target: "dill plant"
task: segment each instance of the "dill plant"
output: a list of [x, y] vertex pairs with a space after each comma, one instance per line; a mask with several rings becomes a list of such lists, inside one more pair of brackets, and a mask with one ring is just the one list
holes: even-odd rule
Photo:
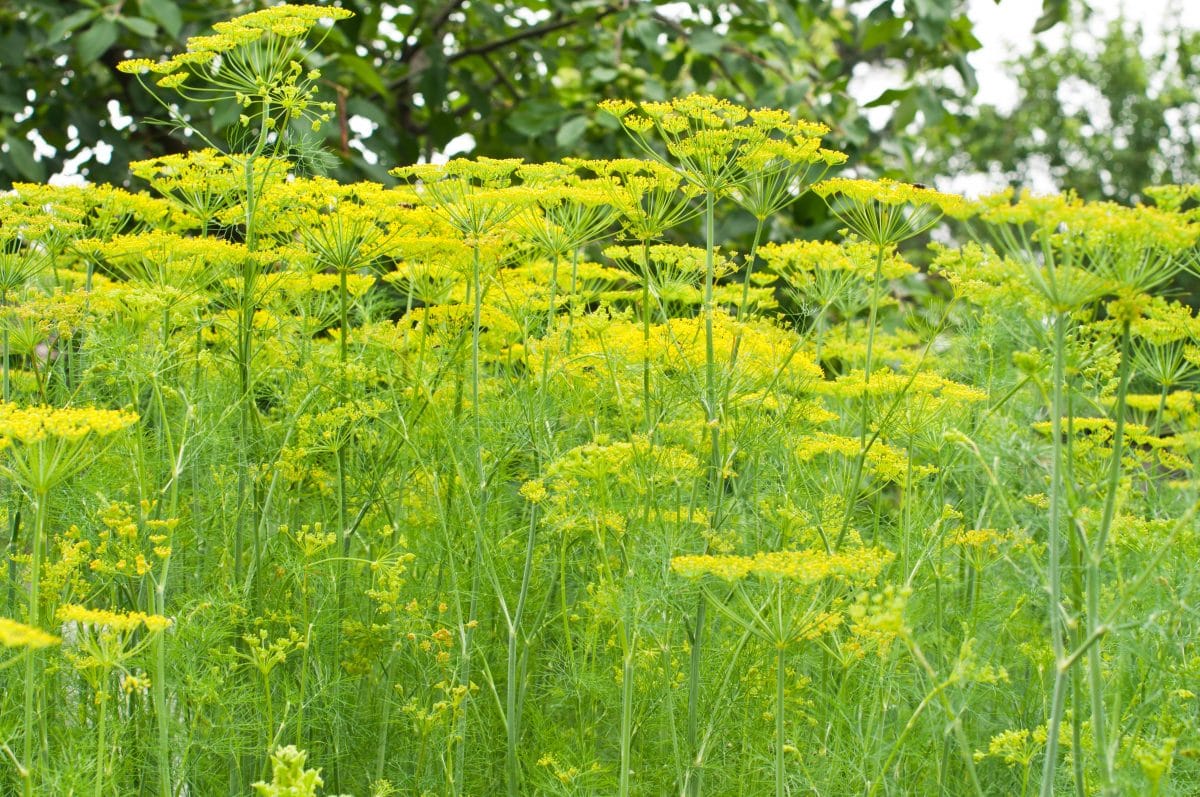
[[[821, 179], [845, 158], [822, 146], [823, 126], [710, 98], [607, 104], [647, 157], [538, 164], [481, 158], [399, 167], [397, 188], [319, 178], [311, 127], [322, 122], [314, 49], [339, 9], [282, 6], [234, 20], [165, 62], [131, 61], [124, 70], [239, 109], [243, 131], [232, 143], [132, 165], [150, 192], [21, 185], [0, 200], [8, 394], [0, 416], [8, 551], [0, 660], [0, 790], [31, 793], [485, 794], [1194, 793], [1196, 784], [1196, 539], [1200, 321], [1167, 287], [1195, 259], [1190, 187], [1152, 189], [1154, 208], [1082, 203], [1073, 196], [965, 199], [891, 181]], [[836, 241], [782, 239], [775, 215], [812, 186], [848, 228]], [[53, 484], [31, 481], [32, 428], [45, 421], [47, 458], [67, 468]], [[718, 214], [744, 214], [757, 230], [747, 250], [718, 239]], [[933, 247], [928, 268], [914, 250], [935, 223], [963, 242]]]

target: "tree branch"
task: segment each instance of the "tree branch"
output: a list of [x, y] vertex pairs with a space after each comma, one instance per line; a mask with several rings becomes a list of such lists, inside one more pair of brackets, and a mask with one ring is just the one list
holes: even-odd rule
[[[556, 31], [574, 26], [581, 22], [580, 16], [564, 19], [559, 19], [526, 29], [505, 38], [467, 48], [450, 56], [447, 60], [451, 63], [476, 55], [483, 55], [528, 39], [540, 37]], [[601, 8], [591, 19], [597, 21], [620, 10], [621, 6], [617, 4]]]

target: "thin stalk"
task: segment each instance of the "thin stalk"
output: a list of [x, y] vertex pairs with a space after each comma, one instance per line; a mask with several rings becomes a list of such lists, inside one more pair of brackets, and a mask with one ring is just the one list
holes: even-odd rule
[[1063, 639], [1061, 561], [1062, 556], [1061, 513], [1064, 500], [1062, 465], [1062, 414], [1065, 403], [1065, 343], [1067, 316], [1064, 311], [1056, 311], [1054, 322], [1054, 355], [1052, 381], [1051, 429], [1052, 449], [1052, 464], [1049, 505], [1048, 557], [1049, 604], [1048, 619], [1055, 661], [1055, 676], [1047, 728], [1047, 740], [1040, 792], [1041, 797], [1053, 797], [1055, 772], [1057, 768], [1059, 730], [1063, 719], [1066, 680], [1065, 655]]
[[[337, 533], [341, 543], [341, 556], [337, 558], [335, 581], [337, 615], [334, 635], [334, 646], [335, 658], [340, 669], [343, 658], [342, 631], [342, 620], [345, 615], [346, 572], [348, 565], [351, 538], [346, 525], [346, 513], [345, 443], [340, 443], [335, 451], [336, 477], [336, 511]], [[333, 770], [333, 781], [340, 784], [340, 762], [342, 758], [342, 738], [344, 722], [339, 721], [334, 724], [334, 747], [337, 754]], [[341, 696], [343, 680], [339, 679], [335, 683], [334, 693], [337, 698]]]
[[785, 763], [784, 759], [785, 745], [785, 722], [784, 707], [786, 694], [785, 645], [781, 639], [776, 644], [776, 665], [775, 724], [775, 754], [774, 759], [775, 793], [776, 797], [785, 797]]
[[99, 701], [97, 727], [96, 775], [93, 792], [94, 797], [102, 797], [104, 788], [104, 779], [107, 767], [107, 756], [105, 746], [108, 694], [103, 690], [107, 677], [100, 680], [100, 690], [97, 696]]
[[[38, 650], [27, 651], [25, 673], [23, 758], [24, 766], [24, 797], [34, 797], [33, 773], [35, 769], [34, 762], [34, 727], [40, 748], [45, 739], [45, 719], [40, 711], [35, 711], [37, 700], [37, 682], [34, 675], [41, 669], [38, 665], [40, 657]], [[28, 619], [30, 627], [39, 628], [40, 596], [40, 581], [45, 533], [48, 519], [48, 492], [43, 489], [35, 491], [35, 519], [32, 540]]]
[[737, 311], [737, 320], [740, 321], [744, 318], [748, 301], [749, 290], [757, 251], [767, 217], [756, 217], [756, 227], [751, 247], [747, 256], [747, 267], [743, 282], [742, 298]]
[[[477, 504], [475, 522], [474, 564], [467, 621], [462, 633], [462, 664], [460, 685], [468, 690], [471, 682], [474, 631], [478, 609], [479, 583], [481, 576], [483, 552], [482, 538], [484, 518], [487, 504], [487, 480], [483, 456], [480, 396], [481, 367], [480, 349], [482, 302], [482, 268], [479, 243], [475, 240], [473, 247], [471, 292], [473, 305], [471, 349], [471, 388], [473, 437], [477, 483]], [[460, 707], [457, 725], [457, 755], [449, 753], [453, 761], [453, 794], [460, 795], [464, 793], [467, 712], [465, 705]]]
[[3, 376], [2, 397], [5, 402], [10, 401], [10, 366], [9, 362], [10, 352], [10, 333], [8, 325], [7, 310], [8, 304], [7, 291], [0, 291], [0, 347], [0, 364]]
[[339, 361], [343, 366], [347, 363], [349, 322], [348, 315], [348, 296], [347, 273], [346, 268], [339, 268], [339, 318], [340, 322], [339, 347]]
[[577, 290], [579, 249], [575, 248], [572, 252], [570, 288], [569, 287], [570, 298], [568, 302], [568, 315], [566, 335], [566, 352], [569, 356], [572, 347], [574, 322], [576, 313], [576, 300], [578, 296]]
[[632, 754], [632, 732], [635, 689], [635, 675], [634, 656], [636, 649], [636, 631], [630, 636], [626, 623], [622, 623], [621, 636], [623, 647], [622, 676], [622, 703], [620, 725], [620, 756], [619, 797], [628, 797], [631, 793]]
[[[156, 671], [153, 683], [153, 699], [157, 721], [157, 764], [159, 779], [159, 797], [172, 797], [170, 765], [170, 746], [166, 692], [167, 669], [166, 660], [166, 634], [154, 634], [154, 650]], [[155, 613], [165, 617], [165, 586], [166, 572], [170, 562], [169, 557], [165, 561], [161, 579], [155, 588]]]
[[[885, 253], [884, 246], [878, 246], [876, 259], [871, 286], [868, 322], [868, 335], [866, 347], [866, 357], [864, 371], [864, 383], [869, 385], [873, 364], [873, 350], [879, 302], [880, 304], [879, 285], [882, 280], [882, 270]], [[865, 422], [863, 435], [865, 435]]]
[[[714, 279], [715, 195], [710, 191], [705, 194], [705, 218], [706, 261], [703, 310], [705, 329], [705, 407], [707, 424], [710, 434], [710, 459], [708, 469], [710, 523], [715, 527], [719, 522], [721, 487], [720, 423], [717, 404], [716, 367], [714, 345], [714, 318], [713, 295]], [[688, 797], [697, 797], [701, 792], [700, 758], [697, 743], [700, 683], [700, 673], [707, 602], [704, 596], [699, 595], [692, 635], [689, 668], [687, 730], [688, 749], [693, 756], [692, 763], [696, 775], [688, 780]]]
[[531, 511], [520, 591], [514, 613], [508, 625], [506, 703], [507, 748], [506, 755], [507, 786], [510, 797], [519, 797], [521, 779], [519, 753], [521, 730], [521, 706], [518, 673], [521, 629], [532, 579], [533, 561], [536, 540], [537, 512], [536, 505]]
[[[265, 700], [265, 717], [266, 721], [265, 730], [265, 748], [269, 751], [271, 750], [274, 737], [274, 720], [272, 690], [271, 690], [268, 670], [262, 670], [261, 673], [263, 683]], [[266, 773], [266, 767], [269, 765], [264, 761], [264, 776]]]
[[549, 375], [550, 357], [549, 347], [546, 343], [552, 335], [557, 319], [557, 296], [559, 261], [559, 255], [557, 251], [552, 256], [547, 318], [545, 332], [543, 336], [543, 344], [542, 370], [540, 378], [540, 395], [544, 401]]
[[642, 262], [643, 266], [641, 318], [642, 322], [643, 344], [642, 371], [643, 405], [645, 420], [645, 431], [648, 436], [653, 424], [651, 401], [650, 322], [650, 292], [651, 270], [649, 256], [649, 239], [642, 239]]
[[[1086, 636], [1094, 637], [1100, 624], [1101, 570], [1107, 540], [1110, 534], [1115, 513], [1116, 498], [1122, 474], [1123, 437], [1125, 428], [1125, 406], [1131, 377], [1130, 352], [1130, 322], [1127, 318], [1122, 325], [1118, 387], [1114, 409], [1115, 419], [1106, 495], [1100, 528], [1086, 562]], [[1101, 642], [1097, 636], [1097, 642], [1088, 649], [1088, 678], [1091, 702], [1092, 728], [1095, 749], [1100, 756], [1101, 794], [1111, 794], [1114, 787], [1115, 769], [1112, 750], [1108, 746], [1105, 710]]]

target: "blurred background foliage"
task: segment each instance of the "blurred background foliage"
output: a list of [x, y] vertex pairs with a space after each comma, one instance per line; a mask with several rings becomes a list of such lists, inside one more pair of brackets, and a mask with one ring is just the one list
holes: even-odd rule
[[[477, 155], [554, 159], [566, 155], [607, 157], [635, 153], [630, 141], [592, 111], [603, 98], [661, 99], [700, 90], [753, 106], [781, 107], [831, 125], [830, 144], [848, 152], [859, 169], [927, 183], [944, 174], [978, 171], [1019, 186], [1035, 168], [1090, 197], [1129, 199], [1147, 182], [1195, 180], [1196, 74], [1200, 37], [1179, 32], [1162, 53], [1141, 54], [1138, 31], [1115, 24], [1101, 43], [1099, 58], [1072, 45], [1053, 51], [1041, 45], [1013, 68], [1021, 96], [1013, 111], [973, 105], [977, 79], [966, 56], [980, 47], [963, 0], [870, 0], [848, 4], [831, 0], [767, 0], [738, 4], [708, 0], [660, 4], [635, 0], [531, 0], [483, 3], [470, 0], [414, 0], [395, 4], [342, 0], [357, 16], [333, 29], [314, 60], [340, 110], [326, 143], [338, 157], [334, 177], [389, 182], [386, 169], [462, 148], [467, 135]], [[225, 0], [30, 0], [0, 4], [0, 183], [47, 180], [70, 161], [87, 180], [127, 184], [129, 161], [199, 146], [174, 128], [144, 121], [164, 114], [134, 77], [113, 69], [123, 58], [170, 53], [217, 21], [268, 4]], [[1086, 23], [1087, 6], [1077, 1], [1044, 0], [1041, 18], [1028, 20], [1031, 33]], [[219, 139], [236, 118], [237, 107], [182, 107], [190, 122]], [[1063, 86], [1079, 88], [1091, 100], [1072, 110], [1063, 109]], [[863, 99], [863, 78], [886, 73], [888, 89]]]

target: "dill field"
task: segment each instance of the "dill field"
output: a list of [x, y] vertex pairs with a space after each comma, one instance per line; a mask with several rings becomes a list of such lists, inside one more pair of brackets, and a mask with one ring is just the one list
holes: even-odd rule
[[[1191, 795], [1200, 791], [1199, 521], [1200, 326], [1179, 287], [1197, 268], [1197, 186], [1152, 186], [1139, 207], [1010, 192], [969, 200], [918, 185], [858, 178], [821, 121], [695, 95], [660, 103], [605, 100], [590, 121], [637, 143], [643, 158], [536, 163], [484, 157], [394, 168], [395, 186], [325, 179], [312, 135], [336, 112], [306, 60], [341, 10], [283, 5], [222, 23], [167, 60], [128, 60], [119, 67], [160, 97], [201, 97], [241, 114], [237, 140], [133, 164], [130, 187], [19, 184], [0, 199], [0, 545], [0, 795], [188, 796], [713, 795]], [[781, 236], [777, 214], [795, 202], [817, 203], [836, 223], [815, 238]]]

